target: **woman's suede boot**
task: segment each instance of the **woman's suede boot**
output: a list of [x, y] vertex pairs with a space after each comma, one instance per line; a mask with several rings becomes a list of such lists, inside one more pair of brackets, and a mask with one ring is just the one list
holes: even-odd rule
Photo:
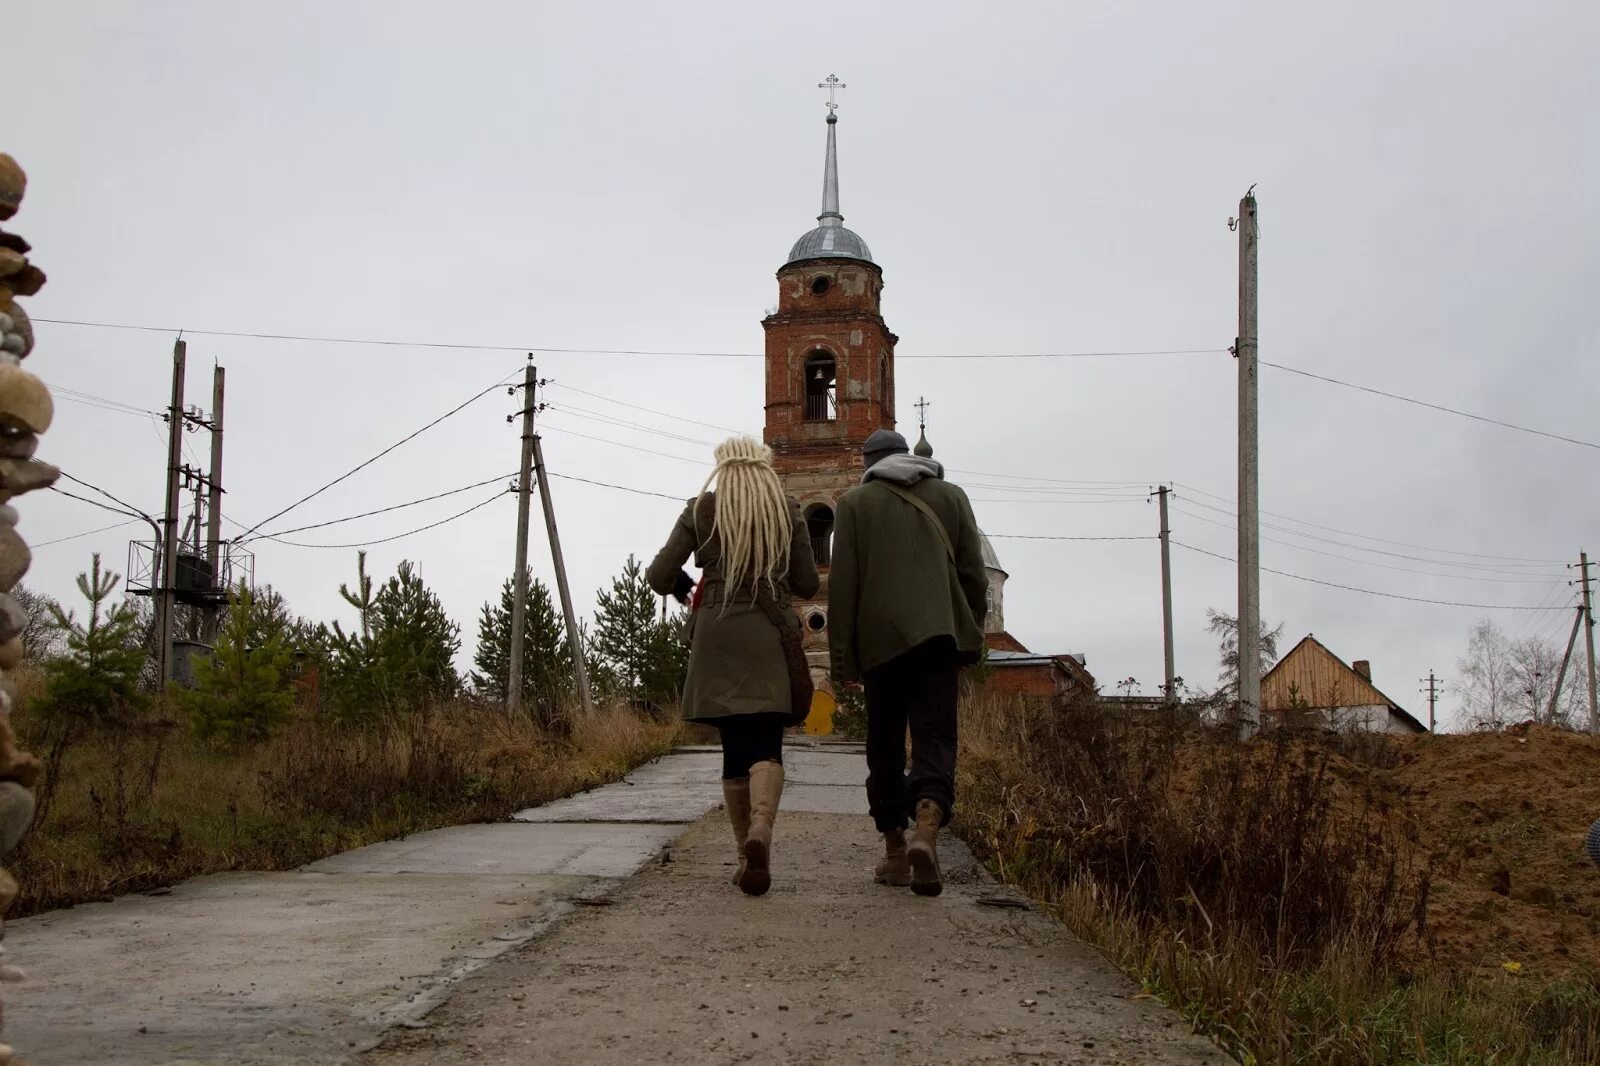
[[923, 799], [916, 804], [915, 824], [907, 851], [911, 874], [911, 888], [914, 893], [924, 896], [938, 896], [942, 891], [942, 877], [937, 856], [937, 836], [943, 820], [943, 810], [935, 800]]
[[744, 846], [749, 832], [751, 817], [750, 779], [746, 778], [724, 779], [722, 783], [726, 807], [736, 843], [738, 867], [733, 879], [734, 884], [740, 884], [746, 868]]
[[770, 885], [770, 855], [773, 829], [782, 793], [785, 772], [780, 762], [762, 761], [752, 765], [750, 777], [751, 814], [749, 828], [744, 845], [745, 866], [738, 885], [745, 893], [758, 896], [767, 892]]
[[908, 858], [905, 834], [903, 828], [882, 834], [885, 845], [885, 856], [876, 864], [874, 872], [876, 883], [898, 887], [905, 887], [911, 883], [911, 869]]

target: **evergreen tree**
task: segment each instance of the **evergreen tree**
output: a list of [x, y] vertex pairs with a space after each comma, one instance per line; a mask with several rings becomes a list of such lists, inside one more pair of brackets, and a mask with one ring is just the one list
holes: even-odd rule
[[340, 595], [360, 613], [360, 631], [347, 633], [338, 623], [306, 632], [304, 638], [309, 649], [326, 664], [329, 690], [335, 712], [343, 720], [359, 720], [379, 713], [416, 710], [458, 695], [460, 683], [452, 662], [460, 647], [459, 628], [448, 618], [437, 596], [429, 590], [409, 560], [401, 563], [396, 574], [374, 594], [363, 551], [358, 556], [358, 577], [355, 589], [341, 584]]
[[81, 624], [58, 604], [50, 604], [56, 627], [65, 634], [65, 654], [46, 662], [46, 688], [39, 710], [44, 715], [85, 725], [126, 726], [136, 723], [149, 702], [138, 686], [146, 661], [138, 619], [129, 603], [109, 607], [106, 602], [121, 580], [119, 575], [101, 569], [100, 555], [94, 554], [90, 573], [79, 573], [76, 584], [89, 606], [87, 621]]
[[[528, 574], [528, 600], [525, 614], [521, 704], [545, 724], [553, 722], [573, 690], [573, 671], [564, 625], [555, 610], [548, 587]], [[479, 622], [479, 634], [472, 677], [474, 687], [497, 702], [504, 703], [508, 691], [515, 581], [507, 578], [498, 607], [485, 602]]]
[[395, 573], [373, 599], [372, 639], [376, 645], [378, 666], [390, 706], [415, 710], [459, 695], [461, 681], [454, 668], [454, 658], [460, 649], [459, 625], [450, 620], [436, 594], [430, 591], [410, 561], [401, 561]]
[[45, 772], [37, 797], [36, 818], [42, 825], [54, 802], [67, 754], [90, 729], [112, 734], [118, 751], [116, 789], [120, 825], [126, 793], [121, 755], [129, 735], [143, 722], [149, 701], [141, 686], [141, 676], [149, 660], [144, 644], [145, 630], [132, 606], [126, 602], [112, 607], [106, 603], [120, 581], [119, 576], [101, 569], [100, 555], [93, 555], [91, 572], [79, 574], [76, 585], [90, 607], [86, 621], [82, 624], [59, 604], [50, 605], [55, 625], [65, 635], [65, 652], [45, 662], [45, 693], [32, 707], [44, 727]]
[[231, 598], [219, 636], [214, 656], [196, 662], [196, 688], [178, 696], [201, 736], [216, 736], [235, 747], [265, 739], [288, 714], [295, 701], [290, 681], [293, 658], [290, 620], [282, 598], [268, 587], [257, 597], [243, 583]]
[[647, 703], [659, 706], [673, 702], [680, 696], [683, 674], [687, 667], [687, 649], [682, 640], [682, 615], [667, 621], [658, 617], [659, 601], [646, 582], [641, 564], [630, 554], [621, 575], [613, 580], [610, 590], [598, 592], [594, 626], [593, 649], [603, 675], [611, 684], [613, 693], [636, 704]]

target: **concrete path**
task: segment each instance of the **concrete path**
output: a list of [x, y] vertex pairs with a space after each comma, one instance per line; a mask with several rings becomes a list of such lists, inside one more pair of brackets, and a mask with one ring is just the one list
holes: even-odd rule
[[868, 884], [877, 841], [865, 816], [860, 749], [824, 746], [791, 748], [772, 893], [747, 900], [730, 884], [732, 843], [718, 805], [717, 755], [690, 749], [642, 768], [623, 783], [517, 814], [509, 823], [457, 827], [364, 848], [287, 873], [236, 874], [194, 879], [163, 895], [133, 896], [7, 924], [9, 958], [30, 970], [30, 981], [8, 988], [7, 1039], [38, 1066], [90, 1063], [287, 1063], [614, 1062], [990, 1062], [1228, 1062], [1151, 1001], [1132, 1000], [1129, 983], [1044, 915], [981, 902], [1010, 894], [992, 883], [958, 845], [946, 847], [947, 893], [934, 901]]

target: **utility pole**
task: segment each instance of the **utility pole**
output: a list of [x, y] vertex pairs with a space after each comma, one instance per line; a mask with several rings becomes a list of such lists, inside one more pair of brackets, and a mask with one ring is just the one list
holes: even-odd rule
[[[222, 482], [225, 367], [215, 366], [213, 380], [213, 401], [211, 415], [211, 449], [209, 479], [209, 504], [205, 554], [214, 584], [222, 580], [221, 552]], [[220, 604], [206, 609], [203, 639], [207, 644], [215, 645], [220, 617]]]
[[1164, 691], [1167, 703], [1176, 704], [1173, 615], [1172, 608], [1168, 503], [1169, 487], [1164, 485], [1155, 490], [1159, 502], [1160, 542], [1164, 653]]
[[1257, 206], [1252, 187], [1240, 201], [1238, 218], [1234, 222], [1239, 233], [1238, 300], [1238, 331], [1234, 351], [1238, 364], [1238, 584], [1239, 732], [1243, 739], [1256, 734], [1260, 724], [1260, 605], [1259, 584], [1258, 415], [1257, 260], [1258, 231]]
[[1557, 708], [1564, 681], [1579, 630], [1586, 616], [1584, 608], [1580, 606], [1576, 610], [1574, 622], [1551, 697], [1547, 714], [1548, 724], [1554, 725]]
[[157, 547], [160, 557], [155, 568], [158, 575], [156, 627], [159, 641], [158, 659], [159, 675], [163, 684], [173, 678], [175, 664], [172, 649], [173, 627], [175, 611], [175, 590], [182, 441], [185, 424], [183, 404], [186, 363], [186, 343], [180, 337], [174, 345], [171, 401], [168, 411], [169, 431], [165, 513], [162, 544]]
[[1585, 624], [1585, 634], [1587, 658], [1590, 732], [1600, 733], [1600, 710], [1597, 706], [1596, 670], [1594, 646], [1594, 632], [1595, 622], [1593, 616], [1591, 594], [1591, 579], [1589, 575], [1589, 565], [1586, 552], [1581, 552], [1579, 565], [1581, 570], [1582, 602]]
[[1438, 693], [1442, 690], [1434, 671], [1430, 668], [1430, 673], [1425, 680], [1427, 687], [1425, 691], [1428, 697], [1428, 730], [1430, 734], [1435, 733], [1436, 719], [1436, 704]]
[[585, 717], [592, 717], [593, 709], [586, 669], [585, 657], [571, 599], [548, 482], [549, 478], [545, 470], [540, 439], [536, 434], [532, 439], [537, 480], [552, 553], [556, 579], [572, 656], [580, 701]]
[[531, 473], [534, 450], [534, 419], [536, 407], [536, 370], [530, 353], [524, 376], [521, 443], [516, 542], [515, 547], [514, 596], [511, 624], [510, 657], [506, 706], [508, 715], [515, 715], [520, 707], [525, 639], [526, 606], [528, 593], [527, 566], [531, 489]]

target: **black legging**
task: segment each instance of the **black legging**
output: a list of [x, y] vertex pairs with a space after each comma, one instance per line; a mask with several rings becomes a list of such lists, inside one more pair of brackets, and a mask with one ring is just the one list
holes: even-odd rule
[[754, 763], [765, 761], [782, 762], [782, 742], [785, 725], [784, 716], [777, 714], [746, 714], [717, 719], [712, 723], [719, 728], [723, 751], [723, 780], [747, 778]]

